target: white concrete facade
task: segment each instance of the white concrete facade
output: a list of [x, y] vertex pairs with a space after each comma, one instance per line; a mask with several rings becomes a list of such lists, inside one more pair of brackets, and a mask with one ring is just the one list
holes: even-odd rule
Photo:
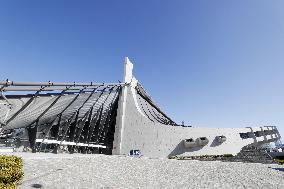
[[[124, 81], [130, 85], [124, 87], [120, 97], [113, 144], [113, 154], [128, 154], [132, 150], [140, 150], [142, 155], [149, 157], [167, 157], [177, 155], [197, 156], [204, 155], [216, 155], [231, 154], [236, 155], [241, 149], [243, 147], [249, 144], [258, 144], [273, 141], [279, 139], [280, 135], [275, 127], [233, 128], [199, 128], [176, 126], [167, 125], [152, 121], [145, 116], [141, 110], [141, 108], [137, 102], [137, 93], [135, 88], [137, 84], [137, 80], [132, 75], [133, 64], [126, 57], [125, 62], [125, 70]], [[185, 147], [184, 142], [185, 139], [191, 139], [200, 141], [199, 137], [205, 137], [208, 143], [204, 146], [198, 145], [194, 147]], [[249, 133], [250, 137], [245, 139], [241, 138], [240, 133]], [[226, 138], [221, 143], [215, 138], [219, 136], [223, 136]], [[262, 136], [257, 137], [255, 133], [257, 130]], [[272, 130], [269, 134], [268, 130]]]

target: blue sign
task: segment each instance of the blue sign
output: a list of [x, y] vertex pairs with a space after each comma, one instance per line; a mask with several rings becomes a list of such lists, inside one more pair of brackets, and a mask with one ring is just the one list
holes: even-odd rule
[[132, 156], [140, 156], [140, 150], [130, 150], [130, 151], [129, 155]]

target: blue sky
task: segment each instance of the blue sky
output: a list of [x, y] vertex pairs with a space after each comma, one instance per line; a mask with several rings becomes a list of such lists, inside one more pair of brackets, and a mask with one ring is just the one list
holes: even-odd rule
[[137, 78], [166, 113], [179, 123], [184, 120], [186, 124], [201, 127], [240, 127], [270, 125], [277, 125], [283, 135], [284, 132], [284, 1], [241, 0], [235, 1], [220, 0], [196, 1], [185, 0], [169, 1], [163, 0], [141, 1], [136, 0], [104, 1], [86, 0], [82, 1], [60, 0], [41, 1], [35, 0], [17, 1], [0, 1], [0, 79], [6, 79], [22, 81], [75, 81], [114, 82], [122, 79], [124, 56], [128, 56], [134, 64], [134, 73]]

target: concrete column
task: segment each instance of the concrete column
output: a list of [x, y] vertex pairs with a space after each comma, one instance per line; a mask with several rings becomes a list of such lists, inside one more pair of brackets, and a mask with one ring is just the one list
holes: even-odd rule
[[[122, 88], [122, 91], [119, 97], [118, 107], [116, 121], [115, 131], [113, 145], [113, 154], [120, 154], [121, 152], [122, 144], [123, 140], [124, 126], [125, 120], [126, 106], [127, 94], [129, 86], [127, 85]], [[125, 57], [124, 64], [124, 73], [123, 82], [131, 84], [130, 83], [132, 82], [133, 74], [133, 65], [128, 58], [129, 57]]]

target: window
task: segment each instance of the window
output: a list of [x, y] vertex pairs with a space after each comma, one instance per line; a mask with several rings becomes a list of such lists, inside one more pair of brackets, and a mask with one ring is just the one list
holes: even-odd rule
[[184, 140], [187, 142], [193, 142], [193, 139], [191, 138], [189, 139]]
[[261, 135], [262, 134], [258, 131], [254, 132], [254, 133], [256, 137], [260, 137]]
[[248, 133], [239, 133], [241, 138], [244, 139], [250, 138], [249, 137]]

